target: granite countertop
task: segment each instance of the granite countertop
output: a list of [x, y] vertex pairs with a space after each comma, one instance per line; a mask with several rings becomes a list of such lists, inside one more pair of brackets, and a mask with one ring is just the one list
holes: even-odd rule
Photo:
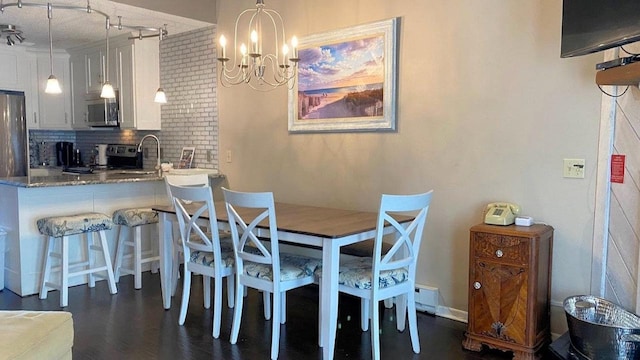
[[[34, 176], [10, 177], [0, 178], [0, 184], [29, 188], [44, 187], [69, 186], [100, 184], [106, 184], [155, 181], [163, 181], [163, 177], [154, 171], [134, 171], [123, 173], [120, 171], [112, 170], [89, 174], [67, 174], [43, 176]], [[209, 174], [209, 177], [214, 178], [225, 177], [221, 174]]]

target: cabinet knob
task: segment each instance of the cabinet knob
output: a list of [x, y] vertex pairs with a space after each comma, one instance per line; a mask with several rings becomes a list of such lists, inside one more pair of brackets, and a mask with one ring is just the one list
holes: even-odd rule
[[474, 289], [478, 290], [482, 287], [481, 283], [476, 281], [473, 285]]
[[496, 249], [495, 255], [499, 258], [503, 257], [504, 254], [502, 250], [498, 249], [497, 251]]

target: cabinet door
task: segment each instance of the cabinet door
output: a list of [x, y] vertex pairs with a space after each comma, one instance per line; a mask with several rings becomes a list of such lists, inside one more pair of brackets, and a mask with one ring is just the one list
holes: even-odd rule
[[135, 119], [136, 111], [135, 107], [136, 101], [134, 73], [133, 45], [126, 46], [121, 46], [117, 48], [118, 71], [117, 70], [120, 83], [120, 94], [121, 128], [125, 128], [132, 129], [136, 128], [136, 123]]
[[67, 56], [53, 56], [53, 73], [57, 78], [62, 89], [62, 94], [48, 94], [44, 92], [47, 80], [51, 72], [51, 63], [48, 56], [41, 55], [37, 59], [37, 72], [38, 102], [39, 128], [44, 129], [71, 129], [70, 108], [70, 96], [71, 88], [69, 78], [69, 60]]
[[86, 67], [86, 86], [88, 92], [97, 92], [101, 91], [101, 89], [104, 77], [104, 63], [103, 54], [102, 50], [98, 49], [93, 49], [85, 55]]
[[72, 127], [75, 129], [84, 129], [89, 127], [86, 124], [87, 119], [85, 98], [87, 90], [86, 66], [85, 57], [82, 53], [78, 55], [72, 55], [70, 59], [71, 91]]
[[495, 262], [480, 258], [475, 258], [470, 279], [471, 283], [471, 294], [469, 308], [469, 330], [473, 333], [497, 339], [508, 343], [525, 344], [526, 336], [528, 281], [528, 269], [523, 266]]

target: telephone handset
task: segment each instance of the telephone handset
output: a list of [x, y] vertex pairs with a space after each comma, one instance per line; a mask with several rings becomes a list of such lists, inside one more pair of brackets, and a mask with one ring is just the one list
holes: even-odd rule
[[514, 223], [516, 215], [520, 214], [520, 207], [515, 204], [503, 202], [495, 202], [487, 205], [485, 212], [485, 216], [484, 221], [486, 224], [499, 225], [510, 225]]

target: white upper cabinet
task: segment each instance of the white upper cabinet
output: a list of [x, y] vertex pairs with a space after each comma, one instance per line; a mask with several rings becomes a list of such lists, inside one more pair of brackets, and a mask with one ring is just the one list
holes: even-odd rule
[[[121, 128], [126, 129], [151, 130], [160, 130], [160, 105], [154, 102], [155, 92], [159, 86], [159, 43], [157, 38], [148, 38], [141, 40], [128, 38], [131, 34], [110, 38], [108, 80], [119, 93]], [[73, 76], [74, 98], [73, 120], [75, 128], [81, 128], [86, 116], [84, 97], [88, 92], [99, 92], [105, 80], [106, 50], [104, 41], [81, 47], [71, 49], [71, 64]], [[85, 72], [84, 79], [81, 74], [83, 65]], [[80, 59], [84, 58], [84, 64]]]
[[24, 47], [14, 46], [12, 47], [0, 47], [0, 62], [1, 66], [0, 77], [0, 89], [24, 92], [25, 96], [26, 119], [29, 127], [38, 127], [37, 119], [34, 118], [34, 112], [37, 112], [37, 91], [33, 92], [34, 88], [32, 84], [30, 72], [32, 71], [31, 63], [33, 62], [33, 68], [35, 72], [35, 60], [30, 53], [28, 53]]
[[71, 54], [70, 59], [71, 89], [72, 128], [77, 129], [84, 129], [88, 128], [87, 121], [87, 113], [85, 103], [85, 96], [88, 90], [87, 83], [86, 59], [84, 54]]
[[[54, 53], [51, 63], [48, 53], [40, 52], [35, 52], [35, 69], [31, 60], [32, 70], [31, 72], [32, 78], [33, 99], [37, 93], [37, 108], [30, 109], [33, 114], [33, 119], [30, 119], [30, 113], [27, 114], [27, 123], [31, 128], [46, 129], [54, 129], [65, 130], [72, 129], [71, 112], [71, 94], [72, 88], [70, 79], [69, 62], [69, 55], [66, 53]], [[46, 82], [52, 72], [51, 67], [53, 63], [53, 73], [59, 81], [62, 92], [61, 94], [49, 94], [45, 93]]]

